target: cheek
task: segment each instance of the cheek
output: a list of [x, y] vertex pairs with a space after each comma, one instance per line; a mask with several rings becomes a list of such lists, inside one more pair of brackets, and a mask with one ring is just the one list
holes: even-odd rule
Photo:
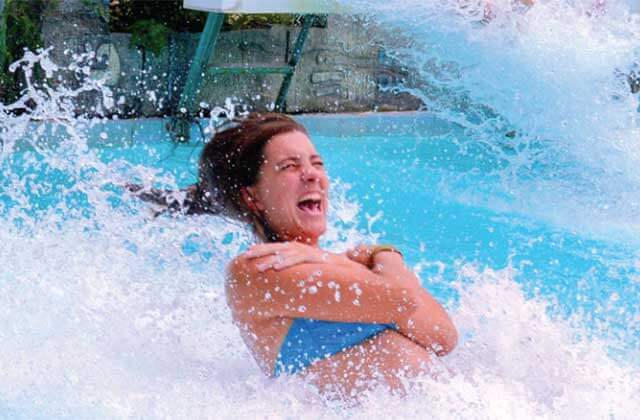
[[264, 200], [263, 201], [268, 209], [274, 209], [278, 212], [285, 210], [294, 205], [295, 197], [294, 198], [295, 193], [294, 189], [286, 179], [279, 179], [272, 184], [268, 191], [264, 196]]
[[321, 180], [320, 182], [323, 190], [324, 190], [328, 193], [329, 186], [329, 182], [328, 177], [325, 173], [321, 178]]

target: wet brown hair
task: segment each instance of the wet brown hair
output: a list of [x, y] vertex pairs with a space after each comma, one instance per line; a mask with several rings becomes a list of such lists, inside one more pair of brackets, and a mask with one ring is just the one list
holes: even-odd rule
[[287, 115], [276, 113], [253, 113], [244, 118], [232, 121], [231, 126], [215, 134], [211, 141], [207, 143], [201, 155], [199, 167], [199, 175], [197, 187], [201, 202], [210, 205], [209, 210], [214, 213], [221, 213], [244, 221], [250, 212], [243, 199], [241, 192], [243, 188], [255, 185], [258, 181], [260, 168], [265, 160], [264, 149], [268, 141], [275, 136], [296, 131], [308, 134], [304, 127]]
[[199, 165], [198, 183], [179, 194], [173, 192], [145, 189], [136, 185], [127, 185], [128, 189], [142, 199], [160, 205], [162, 209], [159, 213], [166, 212], [192, 214], [219, 214], [252, 224], [258, 234], [268, 241], [278, 240], [263, 218], [248, 209], [242, 197], [242, 189], [257, 184], [260, 170], [265, 159], [264, 149], [268, 141], [275, 136], [296, 131], [309, 135], [306, 129], [292, 118], [284, 114], [276, 113], [251, 113], [249, 115], [231, 120], [215, 133], [211, 140], [206, 144], [201, 154]]

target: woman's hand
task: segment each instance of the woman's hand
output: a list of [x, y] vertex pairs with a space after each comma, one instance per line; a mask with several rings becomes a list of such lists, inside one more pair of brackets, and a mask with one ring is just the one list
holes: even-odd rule
[[418, 305], [416, 310], [402, 314], [397, 318], [396, 323], [399, 332], [414, 341], [418, 344], [440, 356], [448, 353], [455, 347], [457, 340], [457, 330], [442, 307], [422, 286], [419, 278], [405, 265], [401, 254], [386, 246], [372, 245], [360, 245], [349, 251], [345, 254], [349, 259], [362, 265], [391, 282], [404, 286], [413, 296]]
[[376, 246], [372, 245], [360, 244], [354, 248], [347, 251], [345, 254], [349, 259], [366, 267], [370, 269], [369, 265], [371, 258], [372, 252], [375, 247]]
[[349, 259], [366, 267], [377, 273], [382, 273], [387, 268], [387, 273], [390, 267], [392, 271], [405, 267], [402, 255], [398, 250], [393, 247], [386, 245], [369, 245], [361, 244], [345, 253]]
[[385, 278], [389, 281], [398, 282], [408, 288], [417, 291], [423, 289], [419, 279], [404, 263], [403, 255], [396, 248], [386, 245], [369, 245], [361, 244], [356, 247], [347, 251], [345, 255], [352, 261], [362, 265], [374, 273], [378, 274]]
[[249, 259], [263, 258], [263, 261], [256, 265], [257, 269], [262, 272], [271, 269], [276, 271], [280, 271], [292, 266], [305, 263], [328, 263], [333, 261], [336, 256], [319, 248], [310, 246], [299, 242], [285, 242], [258, 244], [251, 247], [243, 256]]

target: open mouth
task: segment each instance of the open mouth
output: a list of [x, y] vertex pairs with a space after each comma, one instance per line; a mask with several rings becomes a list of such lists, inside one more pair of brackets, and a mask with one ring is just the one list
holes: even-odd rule
[[316, 215], [321, 214], [322, 212], [321, 204], [321, 200], [317, 199], [306, 199], [300, 201], [297, 206], [302, 211], [309, 214]]

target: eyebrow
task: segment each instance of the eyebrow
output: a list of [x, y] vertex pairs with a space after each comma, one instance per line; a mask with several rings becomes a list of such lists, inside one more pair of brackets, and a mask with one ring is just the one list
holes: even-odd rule
[[[301, 157], [297, 156], [290, 156], [283, 159], [276, 163], [276, 166], [280, 166], [286, 162], [291, 160], [295, 161], [299, 161]], [[315, 154], [310, 156], [310, 160], [317, 159], [322, 159], [320, 155], [319, 154]]]
[[295, 161], [299, 160], [299, 157], [293, 156], [289, 156], [291, 157], [287, 157], [281, 160], [276, 163], [276, 166], [282, 166], [285, 162], [290, 161]]

